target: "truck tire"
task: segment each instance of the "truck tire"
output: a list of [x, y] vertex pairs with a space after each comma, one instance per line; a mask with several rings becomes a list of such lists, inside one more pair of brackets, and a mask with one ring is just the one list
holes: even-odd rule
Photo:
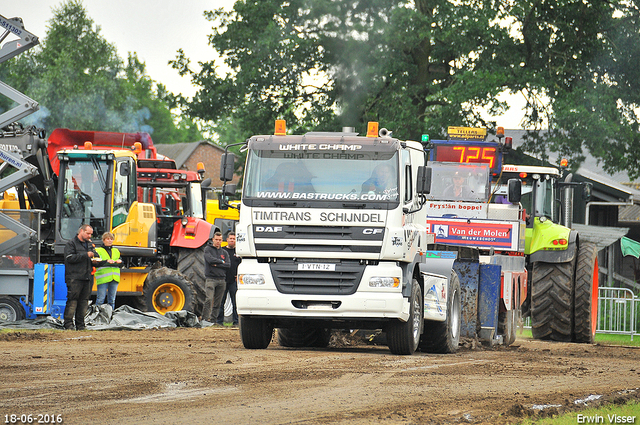
[[332, 330], [324, 328], [294, 327], [296, 328], [278, 328], [277, 332], [278, 342], [281, 347], [311, 347], [326, 348], [329, 344]]
[[516, 340], [517, 330], [517, 319], [516, 310], [512, 308], [512, 309], [504, 312], [500, 312], [498, 318], [499, 322], [498, 327], [498, 334], [503, 336], [503, 345], [507, 346], [512, 344]]
[[183, 275], [176, 271], [172, 270], [169, 274], [158, 274], [150, 275], [144, 285], [143, 292], [147, 311], [156, 312], [163, 314], [169, 311], [180, 311], [182, 310], [193, 311], [194, 295], [194, 290], [191, 282]]
[[26, 318], [26, 313], [22, 305], [17, 298], [10, 296], [2, 296], [0, 299], [0, 322], [6, 321], [9, 322], [23, 320]]
[[239, 316], [239, 328], [242, 344], [247, 349], [266, 349], [270, 343], [273, 335], [273, 326], [265, 319], [246, 316]]
[[389, 325], [387, 329], [387, 340], [389, 349], [393, 354], [404, 355], [410, 355], [414, 353], [418, 346], [423, 326], [424, 308], [422, 295], [422, 291], [416, 279], [413, 278], [411, 296], [409, 300], [410, 306], [408, 322], [397, 321]]
[[202, 247], [193, 249], [185, 248], [180, 248], [178, 259], [178, 271], [191, 281], [194, 286], [195, 292], [193, 311], [198, 317], [202, 316], [203, 308], [206, 296], [205, 291], [205, 275], [204, 248], [204, 244]]
[[460, 284], [458, 276], [455, 272], [453, 272], [449, 283], [447, 305], [447, 319], [443, 322], [426, 320], [424, 324], [425, 329], [420, 342], [420, 350], [425, 352], [440, 353], [453, 353], [457, 351], [460, 341], [461, 319], [461, 312], [462, 308], [461, 303]]
[[593, 343], [597, 325], [598, 289], [599, 270], [597, 256], [598, 251], [597, 246], [593, 243], [585, 243], [580, 245], [577, 258], [575, 278], [574, 317], [574, 342], [581, 343]]
[[533, 264], [532, 271], [531, 300], [531, 316], [532, 334], [534, 338], [539, 339], [570, 342], [572, 338], [573, 318], [573, 305], [574, 289], [573, 285], [574, 263], [572, 261], [564, 263], [551, 263], [537, 262]]

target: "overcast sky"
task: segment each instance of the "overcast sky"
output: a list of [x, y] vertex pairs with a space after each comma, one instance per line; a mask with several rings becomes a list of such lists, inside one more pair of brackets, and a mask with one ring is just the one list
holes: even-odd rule
[[[211, 23], [204, 18], [203, 11], [222, 7], [232, 9], [234, 0], [104, 0], [84, 0], [83, 4], [90, 18], [101, 27], [101, 34], [109, 42], [115, 45], [121, 58], [126, 61], [127, 52], [136, 52], [141, 61], [145, 62], [148, 74], [152, 79], [163, 84], [173, 93], [180, 93], [189, 98], [196, 92], [188, 78], [181, 77], [168, 65], [168, 61], [174, 59], [178, 49], [182, 48], [192, 64], [202, 61], [211, 61], [214, 57], [214, 51], [207, 43], [207, 37], [211, 32]], [[0, 0], [0, 14], [6, 18], [20, 17], [23, 21], [25, 29], [41, 39], [45, 38], [48, 22], [52, 17], [52, 8], [60, 5], [63, 0]], [[499, 125], [508, 128], [520, 128], [519, 122], [522, 117], [521, 109], [523, 101], [520, 97], [510, 97], [511, 111], [502, 118], [496, 118]]]
[[[195, 92], [188, 79], [181, 77], [168, 65], [168, 61], [174, 59], [179, 48], [183, 49], [194, 65], [199, 61], [207, 61], [213, 59], [213, 50], [207, 43], [207, 37], [211, 32], [211, 23], [205, 19], [202, 12], [223, 7], [231, 9], [234, 0], [186, 0], [182, 1], [142, 0], [84, 0], [83, 4], [90, 18], [101, 27], [101, 34], [109, 42], [116, 46], [120, 57], [125, 61], [128, 52], [136, 52], [141, 61], [146, 63], [148, 73], [151, 78], [164, 84], [170, 91], [191, 97]], [[20, 17], [23, 21], [25, 29], [42, 39], [45, 39], [48, 22], [53, 17], [52, 8], [60, 6], [63, 0], [0, 0], [0, 14], [6, 18]]]

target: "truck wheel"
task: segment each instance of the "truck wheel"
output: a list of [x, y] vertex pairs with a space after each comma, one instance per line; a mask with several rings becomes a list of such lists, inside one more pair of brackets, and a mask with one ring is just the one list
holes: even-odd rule
[[201, 316], [205, 300], [206, 295], [204, 290], [205, 286], [205, 277], [204, 272], [205, 268], [204, 259], [204, 250], [205, 246], [194, 249], [181, 248], [179, 252], [178, 261], [178, 271], [183, 274], [186, 278], [190, 280], [195, 287], [195, 294], [193, 311], [197, 316]]
[[510, 345], [516, 340], [517, 328], [516, 310], [512, 308], [512, 310], [505, 311], [500, 313], [498, 318], [499, 322], [498, 327], [498, 334], [503, 336], [503, 344], [506, 346]]
[[597, 325], [598, 292], [599, 274], [599, 270], [597, 256], [597, 246], [593, 243], [584, 243], [579, 248], [576, 266], [575, 280], [574, 315], [574, 341], [580, 343], [593, 343]]
[[170, 274], [160, 275], [145, 283], [143, 291], [147, 311], [154, 311], [163, 314], [169, 311], [176, 311], [185, 310], [192, 311], [194, 299], [192, 283], [181, 274], [175, 271]]
[[573, 268], [574, 262], [552, 263], [537, 262], [533, 264], [532, 273], [531, 304], [531, 314], [532, 334], [534, 338], [570, 342], [572, 335], [573, 309]]
[[266, 349], [270, 343], [273, 335], [273, 326], [268, 321], [264, 319], [245, 316], [239, 316], [239, 328], [242, 344], [247, 349]]
[[315, 347], [324, 348], [329, 345], [332, 330], [324, 328], [294, 327], [296, 328], [278, 328], [277, 335], [279, 345], [283, 347]]
[[9, 322], [23, 320], [26, 318], [26, 313], [22, 305], [15, 297], [7, 296], [2, 296], [0, 299], [0, 322], [7, 321]]
[[426, 320], [424, 324], [425, 328], [424, 332], [420, 341], [420, 347], [421, 351], [436, 353], [453, 353], [457, 351], [460, 339], [461, 319], [461, 306], [460, 283], [457, 274], [453, 272], [449, 283], [447, 305], [447, 319], [443, 322]]
[[393, 354], [404, 355], [409, 355], [414, 353], [418, 346], [420, 339], [421, 332], [423, 328], [424, 307], [422, 297], [422, 292], [417, 280], [413, 278], [411, 296], [409, 302], [410, 304], [409, 317], [407, 322], [398, 321], [390, 324], [387, 330], [387, 340], [389, 349]]

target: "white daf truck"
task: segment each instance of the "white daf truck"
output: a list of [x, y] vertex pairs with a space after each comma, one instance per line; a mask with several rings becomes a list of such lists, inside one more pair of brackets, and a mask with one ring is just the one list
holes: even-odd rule
[[[418, 142], [398, 140], [376, 123], [369, 123], [366, 137], [351, 133], [308, 133], [304, 135], [286, 135], [284, 122], [277, 121], [275, 135], [252, 136], [245, 145], [248, 150], [237, 235], [237, 253], [243, 258], [238, 270], [237, 308], [242, 342], [247, 349], [265, 349], [269, 344], [276, 327], [279, 345], [290, 347], [328, 346], [331, 329], [381, 329], [385, 331], [389, 348], [394, 354], [412, 354], [417, 348], [438, 352], [457, 351], [460, 336], [461, 302], [459, 278], [453, 268], [456, 252], [428, 250], [435, 237], [426, 230], [425, 196], [430, 190], [430, 172], [424, 147]], [[221, 180], [231, 181], [233, 164], [229, 154], [222, 158]]]

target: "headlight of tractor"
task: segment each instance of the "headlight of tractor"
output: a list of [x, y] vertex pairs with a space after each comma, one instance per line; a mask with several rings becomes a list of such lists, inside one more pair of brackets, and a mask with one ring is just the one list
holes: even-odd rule
[[395, 277], [371, 277], [369, 281], [369, 287], [388, 288], [397, 288], [400, 282], [399, 278]]
[[263, 275], [259, 274], [244, 274], [242, 275], [238, 275], [238, 283], [241, 285], [263, 285], [265, 284], [265, 280]]

